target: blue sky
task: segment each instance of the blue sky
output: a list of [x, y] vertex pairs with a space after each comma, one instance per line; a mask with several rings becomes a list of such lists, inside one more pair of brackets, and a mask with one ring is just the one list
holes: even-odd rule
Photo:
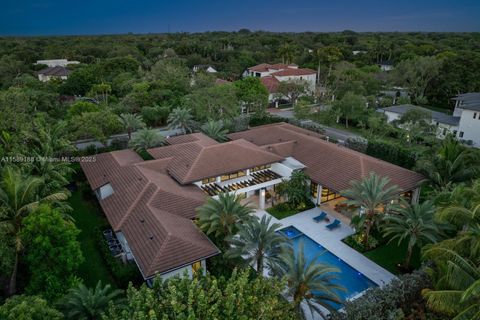
[[186, 31], [190, 32], [220, 30], [230, 31], [245, 28], [253, 30], [284, 31], [339, 31], [347, 29], [358, 31], [480, 31], [480, 0], [419, 0], [415, 1], [367, 0], [275, 0], [211, 0], [207, 1], [181, 0], [135, 0], [85, 0], [81, 1], [63, 0], [2, 0], [2, 9], [0, 13], [0, 35], [42, 35], [75, 34], [146, 33]]

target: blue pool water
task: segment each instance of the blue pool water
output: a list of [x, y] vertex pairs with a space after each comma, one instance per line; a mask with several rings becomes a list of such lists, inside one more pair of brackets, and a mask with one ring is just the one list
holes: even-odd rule
[[[342, 286], [347, 290], [337, 292], [343, 302], [344, 301], [353, 297], [369, 288], [378, 286], [376, 284], [358, 271], [343, 261], [335, 255], [297, 229], [292, 226], [279, 230], [279, 231], [292, 241], [294, 252], [298, 252], [299, 245], [303, 242], [305, 255], [307, 260], [310, 261], [318, 255], [316, 260], [318, 263], [327, 264], [337, 268], [341, 271], [337, 274], [338, 278], [332, 281]], [[343, 306], [331, 303], [337, 310]]]

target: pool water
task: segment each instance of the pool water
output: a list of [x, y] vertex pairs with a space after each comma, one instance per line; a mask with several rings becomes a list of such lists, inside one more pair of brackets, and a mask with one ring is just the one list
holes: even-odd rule
[[[327, 264], [341, 270], [337, 275], [338, 278], [333, 280], [334, 283], [343, 286], [347, 291], [336, 291], [342, 301], [347, 300], [359, 294], [369, 288], [378, 286], [376, 284], [358, 271], [343, 261], [335, 255], [297, 229], [292, 226], [279, 230], [279, 231], [292, 241], [294, 252], [297, 253], [301, 242], [304, 246], [304, 251], [307, 261], [310, 261], [317, 256], [316, 260], [318, 263]], [[332, 303], [330, 304], [337, 309], [340, 309], [342, 306], [338, 304]]]

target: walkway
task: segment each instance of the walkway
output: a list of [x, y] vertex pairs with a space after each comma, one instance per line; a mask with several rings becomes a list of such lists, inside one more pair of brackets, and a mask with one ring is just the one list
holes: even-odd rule
[[[317, 223], [313, 221], [313, 218], [321, 213], [322, 209], [317, 207], [280, 220], [272, 216], [272, 222], [281, 223], [282, 227], [293, 226], [337, 256], [354, 268], [363, 274], [378, 285], [383, 286], [388, 283], [396, 277], [388, 271], [384, 269], [341, 241], [343, 239], [354, 233], [351, 227], [342, 222], [341, 226], [331, 231], [325, 228], [327, 222], [321, 222]], [[339, 214], [329, 210], [328, 214], [332, 221], [336, 218], [340, 219]], [[257, 209], [254, 214], [261, 218], [264, 214], [271, 216], [266, 211]]]

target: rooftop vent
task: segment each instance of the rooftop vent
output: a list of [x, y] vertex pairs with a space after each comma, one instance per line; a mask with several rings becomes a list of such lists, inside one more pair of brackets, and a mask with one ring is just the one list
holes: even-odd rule
[[143, 223], [145, 222], [145, 219], [144, 218], [140, 218], [140, 222]]
[[152, 235], [148, 238], [151, 240], [153, 240], [154, 236]]

